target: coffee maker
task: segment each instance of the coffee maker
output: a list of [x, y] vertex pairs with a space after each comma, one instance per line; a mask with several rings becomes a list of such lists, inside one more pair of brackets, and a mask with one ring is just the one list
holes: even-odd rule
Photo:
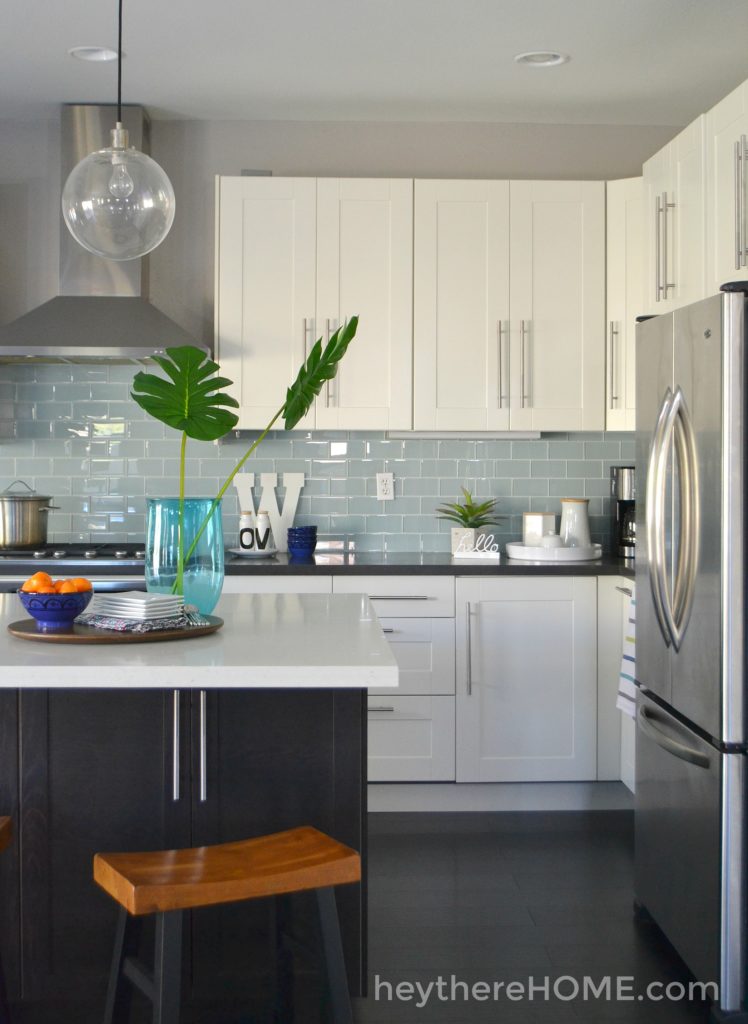
[[636, 526], [635, 519], [635, 468], [631, 466], [613, 466], [611, 471], [612, 521], [612, 553], [624, 558], [631, 559], [635, 557]]

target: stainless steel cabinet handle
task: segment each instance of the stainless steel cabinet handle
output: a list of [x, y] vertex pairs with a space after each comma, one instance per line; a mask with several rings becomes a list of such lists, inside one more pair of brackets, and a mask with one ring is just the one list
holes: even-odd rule
[[369, 712], [394, 712], [395, 708], [391, 706], [370, 706], [368, 709]]
[[471, 626], [472, 606], [472, 602], [466, 602], [466, 691], [468, 696], [472, 696], [472, 633]]
[[743, 241], [742, 209], [743, 175], [742, 170], [744, 159], [744, 152], [742, 139], [734, 143], [734, 217], [735, 239], [735, 269], [741, 269], [743, 265], [744, 250]]
[[527, 323], [524, 319], [520, 321], [520, 366], [521, 388], [520, 404], [521, 408], [525, 408], [529, 403], [529, 389], [527, 386], [527, 356], [526, 349], [528, 342], [528, 330]]
[[395, 632], [394, 628], [387, 628], [383, 627], [381, 631], [385, 634], [392, 634]]
[[662, 223], [663, 227], [662, 236], [663, 267], [662, 278], [662, 287], [663, 297], [667, 299], [669, 289], [675, 289], [675, 283], [669, 281], [669, 275], [668, 271], [669, 257], [668, 210], [674, 209], [676, 204], [673, 202], [668, 202], [667, 196], [667, 192], [663, 192], [662, 197]]
[[[505, 393], [504, 386], [505, 377], [504, 366], [504, 331], [505, 333], [504, 321], [500, 320], [497, 323], [498, 347], [498, 408], [504, 408], [505, 400], [508, 401], [509, 396]], [[508, 371], [505, 378], [508, 379]]]
[[303, 319], [303, 343], [304, 363], [308, 359], [309, 347], [308, 341], [310, 332], [313, 333], [314, 325], [314, 319], [305, 317]]
[[706, 769], [710, 768], [710, 760], [708, 756], [700, 751], [687, 746], [672, 738], [656, 726], [657, 719], [644, 707], [640, 707], [637, 716], [637, 720], [640, 730], [649, 738], [664, 750], [676, 757], [693, 765]]
[[[330, 318], [326, 318], [326, 342], [329, 343], [332, 333], [338, 329], [339, 324], [338, 320], [334, 320]], [[332, 401], [336, 401], [335, 395], [331, 389], [331, 382], [329, 379], [326, 383], [325, 402], [325, 407], [330, 407]]]
[[746, 164], [748, 157], [746, 150], [747, 142], [746, 135], [741, 135], [740, 142], [740, 222], [741, 244], [741, 267], [746, 267], [746, 258], [748, 251], [746, 240], [745, 221], [746, 181]]
[[655, 302], [661, 301], [662, 295], [661, 267], [661, 199], [659, 194], [655, 196]]
[[172, 798], [174, 802], [180, 801], [180, 763], [181, 759], [180, 744], [180, 691], [174, 688], [173, 693], [172, 745], [172, 769], [173, 777]]
[[202, 803], [207, 802], [207, 707], [207, 695], [205, 690], [201, 690], [199, 696], [199, 798]]
[[615, 325], [615, 321], [610, 321], [609, 331], [610, 345], [610, 365], [609, 374], [610, 404], [612, 409], [619, 400], [619, 396], [616, 394], [617, 388], [617, 376], [616, 372], [617, 362], [617, 347], [616, 342], [619, 332]]
[[615, 586], [615, 590], [626, 596], [631, 597], [633, 596], [633, 591], [629, 588], [619, 586]]
[[370, 600], [374, 601], [377, 600], [400, 601], [425, 601], [431, 599], [425, 595], [370, 595]]

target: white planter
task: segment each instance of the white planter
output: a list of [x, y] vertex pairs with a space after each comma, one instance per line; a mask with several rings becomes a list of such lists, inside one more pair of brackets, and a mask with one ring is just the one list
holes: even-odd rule
[[451, 530], [451, 551], [453, 555], [462, 544], [463, 550], [474, 547], [478, 531], [474, 528], [453, 527]]

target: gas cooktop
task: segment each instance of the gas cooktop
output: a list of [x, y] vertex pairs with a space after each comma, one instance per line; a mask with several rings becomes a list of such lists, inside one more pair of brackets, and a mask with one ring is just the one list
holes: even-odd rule
[[69, 567], [81, 565], [94, 572], [111, 567], [123, 568], [130, 567], [143, 568], [145, 557], [145, 546], [141, 543], [107, 543], [55, 542], [36, 548], [14, 549], [1, 549], [0, 554], [0, 572], [6, 571], [11, 565], [41, 568], [52, 565]]

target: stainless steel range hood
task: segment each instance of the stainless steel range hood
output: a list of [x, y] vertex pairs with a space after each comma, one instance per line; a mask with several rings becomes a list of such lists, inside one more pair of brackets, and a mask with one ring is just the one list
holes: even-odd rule
[[[148, 259], [117, 262], [97, 257], [81, 247], [69, 233], [60, 216], [60, 294], [0, 329], [0, 362], [146, 362], [157, 351], [169, 347], [190, 344], [205, 347], [148, 301]], [[67, 105], [62, 108], [61, 188], [73, 167], [88, 154], [110, 145], [110, 131], [116, 120], [116, 107], [104, 105]], [[148, 153], [150, 123], [141, 107], [124, 106], [122, 119], [134, 147]]]

